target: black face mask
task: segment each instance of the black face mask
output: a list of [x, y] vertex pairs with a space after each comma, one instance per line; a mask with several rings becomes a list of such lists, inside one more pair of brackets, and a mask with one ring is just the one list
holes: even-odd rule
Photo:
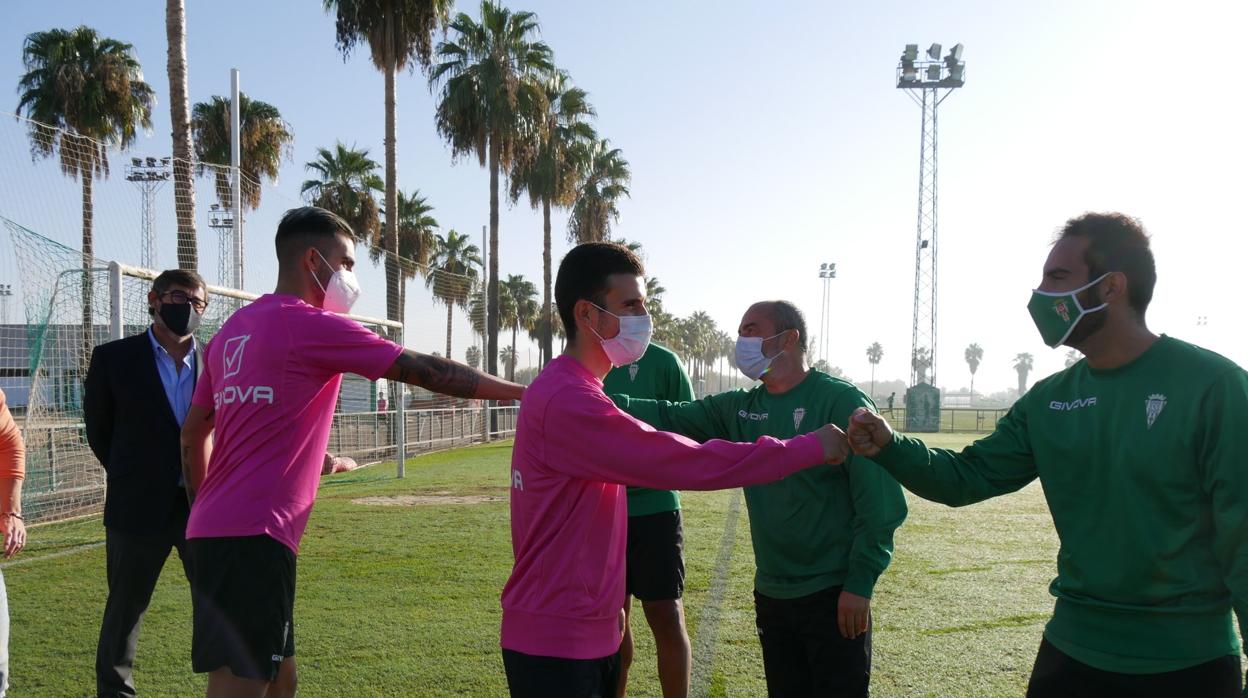
[[167, 328], [179, 337], [185, 337], [193, 333], [199, 326], [201, 317], [193, 308], [190, 303], [175, 304], [163, 302], [158, 312], [163, 323]]

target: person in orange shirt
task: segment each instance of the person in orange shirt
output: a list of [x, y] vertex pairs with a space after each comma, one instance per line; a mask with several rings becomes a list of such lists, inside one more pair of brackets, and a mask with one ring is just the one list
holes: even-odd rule
[[[21, 487], [25, 472], [25, 450], [20, 432], [8, 408], [3, 390], [0, 390], [0, 541], [6, 559], [10, 558], [24, 547], [26, 540], [26, 529], [21, 513]], [[8, 660], [9, 621], [7, 596], [2, 573], [0, 573], [0, 698], [7, 692], [9, 671]]]

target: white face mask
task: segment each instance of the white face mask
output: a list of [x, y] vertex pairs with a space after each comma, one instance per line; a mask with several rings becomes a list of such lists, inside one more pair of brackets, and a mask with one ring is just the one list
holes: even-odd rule
[[[334, 271], [327, 286], [321, 284], [315, 273], [313, 273], [313, 278], [325, 294], [323, 308], [331, 312], [344, 314], [349, 312], [361, 294], [361, 289], [353, 271], [346, 269], [339, 269]], [[328, 266], [332, 267], [319, 251], [313, 248], [321, 259]]]
[[630, 316], [618, 316], [593, 303], [593, 306], [619, 320], [619, 333], [611, 339], [604, 339], [593, 328], [589, 328], [600, 340], [601, 345], [609, 360], [614, 367], [626, 366], [635, 363], [644, 355], [650, 343], [652, 332], [652, 323], [650, 315]]
[[768, 370], [775, 358], [782, 354], [783, 350], [772, 357], [765, 357], [762, 347], [764, 341], [780, 336], [785, 332], [781, 332], [771, 337], [764, 338], [758, 337], [747, 337], [739, 336], [736, 341], [735, 354], [735, 361], [742, 373], [752, 380], [759, 380]]

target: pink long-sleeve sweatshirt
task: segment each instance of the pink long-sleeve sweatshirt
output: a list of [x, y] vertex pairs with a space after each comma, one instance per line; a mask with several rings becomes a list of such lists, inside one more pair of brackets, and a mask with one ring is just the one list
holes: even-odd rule
[[813, 433], [785, 441], [765, 437], [750, 445], [716, 440], [700, 444], [681, 436], [659, 431], [621, 412], [603, 392], [601, 381], [570, 355], [554, 359], [526, 391], [520, 411], [511, 472], [511, 516], [514, 568], [502, 594], [501, 647], [531, 655], [590, 660], [615, 654], [621, 643], [620, 615], [625, 596], [625, 552], [627, 525], [626, 484], [662, 489], [715, 490], [770, 482], [824, 461], [821, 443]]

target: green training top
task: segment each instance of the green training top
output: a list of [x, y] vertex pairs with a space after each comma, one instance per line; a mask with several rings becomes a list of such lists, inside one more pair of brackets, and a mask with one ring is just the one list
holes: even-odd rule
[[1056, 576], [1049, 589], [1058, 600], [1044, 637], [1074, 659], [1102, 670], [1123, 673], [1160, 673], [1197, 665], [1240, 650], [1230, 613], [1233, 606], [1246, 635], [1248, 607], [1248, 375], [1236, 364], [1207, 350], [1164, 336], [1137, 359], [1121, 368], [1097, 371], [1083, 361], [1034, 385], [998, 424], [995, 432], [960, 451], [928, 450], [921, 441], [898, 435], [875, 459], [910, 490], [925, 498], [957, 507], [1018, 490], [1039, 476], [1060, 541]]
[[[680, 402], [693, 400], [693, 391], [691, 382], [678, 357], [668, 349], [656, 343], [651, 343], [640, 360], [633, 364], [612, 369], [604, 379], [604, 391], [609, 395], [616, 393], [638, 398], [666, 400]], [[680, 501], [678, 492], [635, 487], [628, 487], [628, 514], [632, 517], [675, 511], [680, 509]]]
[[[876, 581], [891, 560], [894, 530], [900, 526], [907, 512], [902, 488], [880, 468], [863, 466], [853, 457], [842, 466], [814, 466], [772, 483], [744, 488], [756, 561], [755, 587], [759, 593], [774, 598], [797, 598], [835, 586], [871, 598]], [[850, 415], [860, 406], [874, 407], [864, 394], [849, 383], [812, 369], [801, 383], [784, 394], [769, 394], [764, 386], [712, 395], [693, 402], [677, 403], [612, 396], [623, 410], [662, 430], [683, 434], [697, 440], [722, 439], [751, 443], [764, 435], [784, 439], [811, 432], [830, 422], [846, 429]]]

